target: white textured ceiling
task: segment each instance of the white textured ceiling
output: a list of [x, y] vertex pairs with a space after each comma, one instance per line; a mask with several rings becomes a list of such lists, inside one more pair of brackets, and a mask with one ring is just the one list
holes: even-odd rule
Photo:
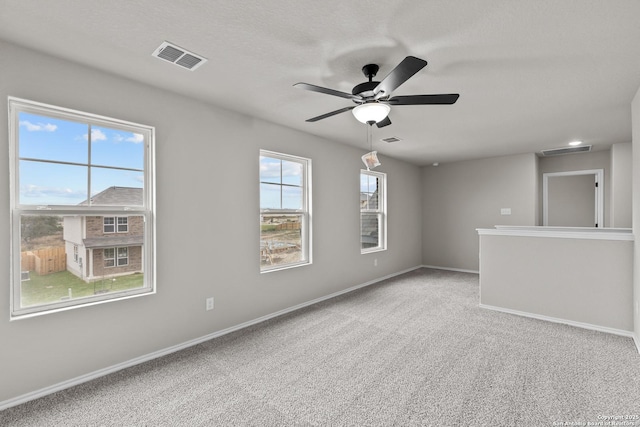
[[[576, 138], [601, 149], [615, 143], [631, 141], [630, 103], [640, 84], [640, 0], [488, 0], [400, 1], [326, 0], [322, 1], [260, 0], [229, 1], [215, 0], [172, 1], [163, 0], [0, 0], [0, 38], [11, 42], [163, 88], [296, 129], [366, 149], [366, 129], [349, 112], [310, 124], [304, 120], [352, 104], [349, 100], [293, 88], [295, 82], [304, 82], [349, 92], [355, 84], [365, 81], [360, 68], [367, 63], [379, 63], [378, 81], [409, 54], [427, 60], [429, 65], [396, 90], [393, 95], [459, 93], [461, 98], [452, 106], [394, 106], [390, 114], [393, 124], [382, 129], [372, 128], [375, 146], [381, 153], [421, 165], [464, 159], [533, 152], [565, 145]], [[209, 62], [192, 73], [150, 56], [165, 39], [208, 58]], [[389, 145], [378, 140], [392, 136], [403, 140]]]

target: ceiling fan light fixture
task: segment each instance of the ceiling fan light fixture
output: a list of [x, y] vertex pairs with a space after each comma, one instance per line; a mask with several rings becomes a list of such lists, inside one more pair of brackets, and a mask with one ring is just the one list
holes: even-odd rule
[[352, 111], [356, 119], [362, 123], [366, 123], [373, 122], [377, 123], [385, 119], [388, 115], [390, 111], [389, 105], [377, 102], [370, 102], [357, 105]]

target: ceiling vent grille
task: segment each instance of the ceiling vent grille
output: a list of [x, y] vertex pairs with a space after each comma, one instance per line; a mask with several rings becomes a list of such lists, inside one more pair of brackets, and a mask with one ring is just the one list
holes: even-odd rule
[[195, 54], [177, 46], [165, 41], [152, 53], [152, 56], [156, 57], [180, 66], [183, 68], [193, 71], [207, 61], [207, 59], [199, 55]]
[[387, 143], [393, 143], [401, 141], [401, 139], [396, 137], [387, 137], [389, 138], [384, 138], [380, 140]]
[[567, 147], [552, 149], [544, 150], [541, 152], [543, 156], [547, 157], [549, 156], [553, 156], [569, 154], [584, 152], [590, 152], [593, 146], [590, 145], [584, 145], [586, 146]]

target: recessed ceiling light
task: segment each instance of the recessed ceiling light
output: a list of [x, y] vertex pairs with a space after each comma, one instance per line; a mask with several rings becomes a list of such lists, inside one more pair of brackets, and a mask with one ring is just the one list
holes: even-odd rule
[[435, 167], [439, 166], [439, 162], [435, 162], [431, 165]]
[[582, 141], [573, 141], [568, 144], [571, 146], [576, 146], [582, 144]]

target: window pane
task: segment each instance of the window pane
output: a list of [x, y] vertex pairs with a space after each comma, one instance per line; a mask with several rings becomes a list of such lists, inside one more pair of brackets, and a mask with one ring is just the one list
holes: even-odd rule
[[[102, 217], [86, 216], [78, 215], [20, 215], [20, 269], [21, 273], [20, 294], [20, 308], [51, 304], [144, 287], [144, 276], [142, 272], [141, 245], [118, 248], [118, 261], [123, 263], [123, 267], [116, 267], [116, 248], [98, 248], [100, 239], [92, 236], [88, 222], [95, 221], [98, 233], [103, 222]], [[87, 226], [87, 238], [83, 238], [82, 226]], [[139, 258], [134, 260], [132, 253], [137, 251]], [[132, 220], [142, 220], [143, 216], [134, 216]], [[105, 271], [104, 266], [111, 267]], [[93, 260], [89, 261], [91, 255]]]
[[62, 164], [37, 162], [22, 160], [19, 164], [20, 173], [19, 177], [20, 187], [19, 200], [21, 204], [42, 205], [77, 205], [87, 200], [87, 167]]
[[295, 263], [304, 261], [302, 249], [302, 229], [303, 215], [277, 215], [261, 215], [261, 222], [260, 246], [261, 266], [266, 267], [273, 265]]
[[303, 182], [303, 167], [302, 163], [283, 160], [282, 163], [282, 183], [291, 185], [302, 186]]
[[370, 175], [362, 173], [361, 172], [360, 179], [360, 191], [364, 193], [366, 193], [370, 192], [369, 189], [369, 181]]
[[111, 233], [115, 232], [115, 218], [113, 217], [104, 217], [103, 220], [104, 227], [103, 228], [104, 233]]
[[117, 231], [120, 232], [127, 232], [128, 230], [128, 221], [127, 223], [128, 218], [126, 217], [118, 217], [118, 222]]
[[139, 206], [143, 206], [143, 172], [139, 172], [115, 169], [103, 168], [97, 168], [95, 167], [91, 169], [91, 183], [92, 205], [116, 205]]
[[281, 209], [281, 186], [274, 184], [260, 184], [260, 209]]
[[142, 134], [96, 126], [92, 126], [91, 129], [91, 165], [113, 166], [137, 169], [142, 170], [144, 167], [144, 138]]
[[378, 186], [379, 177], [368, 174], [362, 173], [361, 176], [361, 192], [373, 193], [377, 190]]
[[369, 193], [368, 196], [368, 209], [373, 210], [377, 210], [379, 206], [378, 192], [374, 192], [376, 193]]
[[281, 175], [281, 160], [273, 158], [260, 156], [260, 182], [273, 183], [279, 184], [282, 182]]
[[282, 186], [282, 209], [292, 209], [301, 210], [303, 207], [303, 193], [302, 188], [298, 187], [294, 187]]
[[18, 116], [19, 124], [19, 158], [33, 158], [87, 164], [88, 160], [88, 146], [87, 141], [88, 125], [24, 112], [20, 112]]
[[374, 213], [361, 213], [361, 248], [364, 249], [371, 248], [379, 246], [379, 229], [380, 219], [378, 214]]

